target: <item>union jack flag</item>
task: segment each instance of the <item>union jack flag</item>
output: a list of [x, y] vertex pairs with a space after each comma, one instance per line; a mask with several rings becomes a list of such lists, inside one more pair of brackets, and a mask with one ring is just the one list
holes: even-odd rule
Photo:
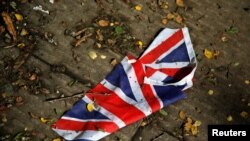
[[[182, 91], [192, 86], [192, 80], [197, 64], [196, 58], [193, 49], [188, 30], [186, 27], [181, 29], [164, 29], [155, 39], [139, 59], [138, 59], [128, 54], [105, 78], [92, 89], [68, 111], [52, 126], [53, 130], [65, 139], [68, 140], [87, 141], [98, 140], [116, 131], [121, 128], [137, 121], [159, 110], [164, 107], [186, 97]], [[89, 104], [93, 104], [93, 109], [91, 111], [87, 108]]]

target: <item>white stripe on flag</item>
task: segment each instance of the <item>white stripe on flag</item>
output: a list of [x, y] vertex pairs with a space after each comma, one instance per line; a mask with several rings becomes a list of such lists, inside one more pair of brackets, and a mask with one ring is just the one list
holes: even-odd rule
[[[118, 117], [107, 110], [99, 105], [97, 106], [99, 106], [97, 110], [99, 112], [106, 116], [112, 121], [120, 128], [124, 127], [126, 124]], [[94, 103], [93, 101], [86, 96], [85, 96], [81, 99], [88, 103]]]
[[134, 95], [137, 101], [137, 103], [141, 108], [141, 109], [146, 116], [151, 114], [152, 112], [152, 110], [144, 96], [140, 86], [137, 79], [136, 73], [132, 65], [127, 61], [129, 60], [128, 57], [125, 57], [121, 62], [122, 65], [126, 73], [130, 84], [129, 84], [131, 88], [132, 92]]
[[163, 68], [167, 69], [174, 68], [174, 69], [186, 67], [190, 65], [190, 62], [177, 62], [173, 63], [161, 63], [155, 64], [157, 63], [152, 64], [148, 65], [150, 64], [144, 65], [155, 69], [165, 69]]
[[86, 120], [75, 118], [64, 116], [62, 117], [61, 118], [61, 119], [72, 120], [73, 121], [86, 122], [112, 122], [108, 119], [84, 119]]
[[87, 130], [83, 131], [73, 131], [69, 130], [55, 129], [53, 127], [53, 130], [57, 132], [59, 135], [64, 137], [64, 139], [69, 140], [75, 140], [82, 139], [95, 141], [100, 139], [110, 134], [111, 133], [100, 131]]

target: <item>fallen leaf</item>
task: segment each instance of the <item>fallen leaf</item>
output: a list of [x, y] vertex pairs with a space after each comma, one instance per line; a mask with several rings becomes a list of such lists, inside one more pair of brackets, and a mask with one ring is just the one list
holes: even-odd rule
[[96, 43], [96, 45], [99, 49], [100, 48], [103, 46], [99, 43]]
[[94, 60], [97, 58], [97, 53], [93, 51], [89, 51], [88, 54], [91, 59]]
[[21, 96], [17, 96], [15, 100], [17, 104], [18, 103], [22, 103], [23, 102], [23, 98]]
[[197, 126], [201, 126], [202, 122], [198, 120], [196, 121], [195, 122], [193, 125], [199, 127]]
[[227, 121], [229, 122], [233, 121], [233, 117], [230, 115], [227, 116]]
[[246, 85], [250, 84], [250, 81], [248, 80], [243, 81], [246, 83], [244, 84], [248, 84]]
[[47, 123], [51, 120], [43, 117], [42, 118], [41, 116], [40, 121], [43, 123]]
[[162, 24], [166, 25], [168, 23], [168, 19], [164, 18], [163, 20], [162, 18]]
[[183, 119], [181, 120], [185, 119], [186, 115], [185, 117], [185, 112], [184, 111], [180, 111], [179, 114], [180, 119]]
[[21, 49], [25, 47], [25, 44], [24, 43], [20, 43], [16, 46]]
[[102, 34], [100, 29], [99, 28], [96, 32], [96, 39], [99, 41], [103, 41], [104, 38]]
[[107, 20], [99, 20], [98, 23], [99, 26], [104, 27], [109, 26], [109, 21]]
[[192, 127], [192, 119], [191, 118], [187, 118], [187, 119], [184, 125], [184, 130], [187, 132], [189, 132]]
[[20, 35], [23, 36], [24, 36], [28, 34], [27, 30], [23, 28], [21, 31]]
[[176, 5], [180, 7], [185, 7], [184, 0], [176, 0]]
[[238, 28], [234, 26], [230, 26], [227, 30], [228, 33], [238, 33]]
[[37, 74], [33, 73], [29, 78], [30, 81], [33, 81], [37, 79]]
[[144, 127], [145, 126], [148, 124], [146, 121], [142, 121], [144, 122], [141, 122], [140, 126]]
[[64, 141], [60, 138], [56, 138], [51, 141]]
[[228, 40], [229, 39], [225, 36], [222, 36], [221, 39], [222, 42], [227, 42]]
[[23, 16], [20, 14], [16, 13], [15, 16], [17, 20], [18, 21], [22, 21], [23, 20]]
[[100, 55], [101, 60], [102, 59], [106, 59], [107, 56], [103, 55]]
[[118, 63], [116, 59], [115, 58], [111, 59], [111, 60], [110, 64], [114, 66]]
[[214, 93], [214, 91], [210, 89], [209, 91], [208, 89], [208, 94], [211, 95], [215, 94]]
[[215, 58], [214, 57], [214, 53], [211, 51], [207, 49], [205, 49], [204, 52], [205, 57], [209, 59]]
[[140, 5], [136, 5], [135, 8], [135, 10], [140, 11], [142, 10], [142, 6]]
[[171, 13], [168, 13], [167, 15], [167, 19], [170, 20], [174, 19], [175, 17], [175, 15]]
[[15, 41], [17, 40], [17, 35], [16, 30], [10, 17], [8, 13], [6, 12], [2, 12], [2, 16], [5, 23], [7, 27], [7, 29], [12, 36], [14, 42]]
[[123, 28], [120, 26], [116, 26], [115, 29], [115, 33], [118, 34], [119, 34], [123, 33]]
[[2, 122], [6, 123], [8, 121], [6, 115], [3, 115], [2, 118]]
[[191, 127], [191, 131], [192, 135], [196, 136], [198, 133], [198, 127], [193, 125]]
[[240, 114], [241, 117], [245, 119], [247, 119], [249, 115], [248, 114], [246, 111], [242, 111]]
[[164, 110], [162, 109], [159, 111], [161, 115], [166, 116], [169, 114]]
[[136, 44], [141, 50], [143, 47], [143, 42], [139, 40], [139, 41], [136, 42]]
[[94, 109], [94, 105], [92, 103], [88, 103], [86, 107], [89, 112], [92, 112]]

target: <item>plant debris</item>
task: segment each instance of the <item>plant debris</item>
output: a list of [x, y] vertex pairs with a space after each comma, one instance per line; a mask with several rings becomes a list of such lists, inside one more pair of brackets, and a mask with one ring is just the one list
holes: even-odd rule
[[7, 27], [7, 29], [12, 36], [14, 43], [17, 39], [17, 35], [16, 30], [10, 17], [8, 13], [6, 12], [2, 12], [2, 16], [5, 23]]

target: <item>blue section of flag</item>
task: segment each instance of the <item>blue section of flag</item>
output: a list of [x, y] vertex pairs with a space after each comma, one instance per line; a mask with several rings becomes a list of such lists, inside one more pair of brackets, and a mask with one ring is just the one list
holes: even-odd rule
[[122, 65], [120, 64], [119, 64], [110, 72], [112, 73], [108, 73], [110, 74], [106, 76], [106, 80], [110, 82], [113, 85], [118, 87], [129, 97], [136, 101], [135, 97], [131, 89], [127, 75]]
[[186, 46], [185, 42], [179, 46], [169, 54], [159, 61], [160, 62], [170, 63], [177, 62], [189, 62], [189, 57]]
[[81, 100], [80, 100], [67, 112], [66, 112], [64, 116], [67, 117], [75, 118], [84, 120], [89, 119], [110, 119], [108, 118], [99, 112], [94, 110], [95, 111], [90, 112], [88, 111], [86, 107], [87, 107], [87, 103], [85, 101]]
[[164, 107], [165, 106], [169, 105], [181, 99], [185, 98], [185, 94], [181, 90], [186, 86], [154, 86], [155, 91], [156, 93], [163, 103]]

